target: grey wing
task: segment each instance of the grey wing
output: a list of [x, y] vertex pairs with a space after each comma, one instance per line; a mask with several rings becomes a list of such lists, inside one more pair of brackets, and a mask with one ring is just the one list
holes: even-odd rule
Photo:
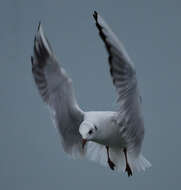
[[60, 133], [62, 138], [61, 138], [64, 149], [66, 152], [72, 154], [72, 156], [77, 156], [82, 153], [81, 142], [81, 137], [79, 133], [79, 124], [83, 121], [84, 113], [79, 107], [76, 101], [72, 84], [72, 80], [68, 76], [63, 68], [59, 66], [52, 49], [50, 45], [43, 32], [41, 25], [39, 25], [38, 30], [35, 37], [34, 44], [34, 54], [31, 58], [32, 66], [32, 71], [34, 78], [36, 84], [38, 88], [40, 94], [45, 103], [49, 106], [52, 117], [54, 122]]
[[143, 122], [140, 109], [140, 98], [138, 90], [137, 83], [135, 68], [120, 42], [116, 36], [111, 30], [101, 16], [94, 12], [94, 18], [96, 22], [96, 25], [99, 31], [100, 36], [104, 42], [109, 55], [109, 60], [110, 72], [113, 82], [114, 86], [115, 86], [118, 93], [118, 98], [117, 100], [119, 104], [119, 111], [117, 121], [121, 127], [120, 129], [130, 143], [134, 141], [140, 141], [136, 143], [140, 143], [142, 140], [144, 132]]

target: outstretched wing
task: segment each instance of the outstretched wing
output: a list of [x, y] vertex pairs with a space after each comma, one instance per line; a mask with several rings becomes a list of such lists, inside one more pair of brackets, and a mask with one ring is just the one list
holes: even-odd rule
[[[123, 130], [122, 133], [125, 131], [125, 135], [128, 142], [133, 145], [140, 143], [143, 137], [143, 123], [141, 114], [140, 109], [140, 98], [138, 90], [137, 83], [136, 74], [134, 66], [129, 58], [122, 45], [116, 36], [109, 27], [100, 15], [96, 12], [94, 12], [94, 18], [96, 22], [96, 25], [99, 31], [100, 36], [105, 44], [107, 50], [109, 55], [109, 60], [110, 72], [113, 82], [114, 86], [115, 86], [118, 93], [118, 101], [120, 108], [117, 120], [121, 127], [120, 130]], [[138, 142], [134, 142], [137, 140]], [[127, 128], [126, 131], [125, 127]]]
[[72, 80], [68, 76], [64, 69], [60, 67], [58, 63], [51, 47], [43, 32], [41, 25], [39, 25], [38, 30], [35, 37], [34, 44], [34, 54], [31, 58], [32, 66], [32, 71], [34, 78], [36, 84], [38, 88], [40, 94], [45, 103], [49, 106], [52, 117], [54, 122], [60, 133], [62, 138], [61, 138], [64, 149], [66, 152], [72, 154], [72, 156], [77, 156], [82, 153], [81, 142], [81, 137], [79, 133], [79, 124], [83, 121], [84, 113], [79, 107], [77, 103], [74, 95], [74, 91], [72, 85]]

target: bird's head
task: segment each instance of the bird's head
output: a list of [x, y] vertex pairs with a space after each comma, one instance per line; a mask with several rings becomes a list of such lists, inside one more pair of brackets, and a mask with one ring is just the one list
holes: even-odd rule
[[94, 124], [89, 121], [83, 121], [80, 126], [79, 129], [79, 133], [81, 134], [82, 140], [82, 147], [84, 148], [85, 145], [87, 141], [94, 140], [95, 136], [96, 138], [96, 133], [98, 129]]

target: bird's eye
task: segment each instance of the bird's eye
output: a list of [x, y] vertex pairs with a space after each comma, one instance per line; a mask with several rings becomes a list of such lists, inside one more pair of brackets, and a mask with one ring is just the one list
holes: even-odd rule
[[93, 130], [89, 130], [88, 134], [91, 135], [93, 132]]

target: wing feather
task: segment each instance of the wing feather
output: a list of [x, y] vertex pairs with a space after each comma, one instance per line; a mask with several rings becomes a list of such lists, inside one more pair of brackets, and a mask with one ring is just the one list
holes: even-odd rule
[[[99, 34], [104, 43], [106, 48], [109, 55], [108, 59], [110, 68], [110, 72], [112, 79], [114, 85], [118, 94], [117, 102], [119, 103], [119, 110], [118, 114], [117, 121], [119, 125], [122, 136], [125, 136], [128, 144], [133, 147], [142, 147], [137, 145], [141, 144], [144, 134], [144, 130], [143, 121], [140, 108], [140, 98], [139, 91], [137, 85], [136, 72], [134, 66], [123, 47], [121, 43], [116, 36], [111, 30], [107, 24], [99, 14], [95, 11], [93, 15], [96, 22], [96, 25], [99, 31]], [[124, 131], [123, 127], [124, 125]]]
[[84, 113], [79, 107], [74, 94], [74, 90], [72, 84], [72, 80], [68, 76], [64, 69], [60, 67], [57, 61], [49, 42], [48, 41], [45, 36], [41, 25], [39, 25], [38, 30], [35, 36], [34, 45], [34, 54], [31, 58], [32, 66], [32, 71], [36, 85], [37, 85], [39, 92], [44, 102], [49, 106], [52, 118], [61, 135], [61, 138], [64, 149], [66, 152], [72, 154], [72, 156], [77, 156], [82, 154], [81, 141], [81, 137], [79, 133], [79, 124], [83, 121]]

